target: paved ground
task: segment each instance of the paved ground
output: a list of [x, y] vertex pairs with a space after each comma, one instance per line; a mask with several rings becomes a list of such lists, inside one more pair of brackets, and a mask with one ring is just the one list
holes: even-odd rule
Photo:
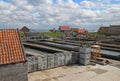
[[[29, 81], [120, 81], [120, 69], [119, 67], [115, 67], [110, 65], [103, 66], [101, 65], [91, 66], [93, 65], [83, 66], [75, 65], [73, 66], [64, 66], [48, 70], [35, 72], [33, 73], [29, 73], [28, 76], [29, 77]], [[118, 62], [120, 63], [119, 60]]]

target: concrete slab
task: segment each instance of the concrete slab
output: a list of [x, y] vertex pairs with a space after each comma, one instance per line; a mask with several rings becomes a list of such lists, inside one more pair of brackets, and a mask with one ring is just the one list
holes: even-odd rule
[[48, 70], [35, 72], [34, 73], [30, 73], [28, 74], [29, 80], [30, 81], [120, 81], [120, 69], [116, 67], [108, 65], [104, 66], [100, 65], [92, 66], [93, 65], [83, 66], [76, 65], [72, 66], [64, 66]]

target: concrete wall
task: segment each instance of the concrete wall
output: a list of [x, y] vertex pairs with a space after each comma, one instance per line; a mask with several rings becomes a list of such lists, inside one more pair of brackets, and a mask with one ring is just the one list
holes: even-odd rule
[[80, 47], [80, 51], [79, 49], [80, 54], [79, 57], [80, 55], [79, 59], [79, 63], [83, 65], [88, 65], [90, 62], [91, 58], [91, 54], [90, 50], [91, 52], [90, 47]]
[[66, 51], [51, 53], [49, 53], [41, 51], [34, 53], [35, 51], [31, 53], [32, 52], [28, 52], [26, 53], [28, 62], [28, 72], [36, 72], [34, 71], [49, 69], [65, 65], [69, 65], [78, 64], [87, 65], [89, 64], [91, 59], [90, 60], [91, 56], [90, 49], [89, 47], [81, 47], [80, 50], [80, 52], [70, 51]]
[[79, 53], [80, 52], [75, 52], [71, 51], [69, 52], [65, 51], [60, 53], [54, 53], [52, 54], [40, 51], [38, 54], [32, 54], [32, 55], [28, 53], [27, 52], [28, 67], [28, 72], [36, 72], [34, 71], [49, 69], [65, 65], [69, 65], [76, 64], [79, 62], [79, 55], [78, 57]]
[[27, 72], [27, 62], [23, 62], [25, 63], [17, 63], [5, 65], [0, 65], [0, 81], [28, 81]]

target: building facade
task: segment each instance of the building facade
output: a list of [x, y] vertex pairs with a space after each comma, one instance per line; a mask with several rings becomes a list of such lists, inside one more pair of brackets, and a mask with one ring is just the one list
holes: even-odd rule
[[88, 31], [83, 29], [78, 29], [78, 31], [77, 32], [79, 37], [82, 38], [87, 38], [88, 36]]
[[120, 35], [120, 25], [110, 25], [109, 29], [108, 30], [107, 34], [114, 35]]

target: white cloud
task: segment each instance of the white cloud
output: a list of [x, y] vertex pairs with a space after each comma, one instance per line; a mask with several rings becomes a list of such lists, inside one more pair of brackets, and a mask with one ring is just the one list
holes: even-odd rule
[[68, 25], [76, 27], [85, 27], [89, 29], [99, 27], [100, 24], [106, 25], [115, 24], [119, 24], [120, 22], [120, 18], [119, 20], [120, 14], [120, 4], [114, 4], [110, 3], [110, 0], [84, 0], [79, 3], [76, 3], [72, 0], [68, 0], [65, 2], [62, 0], [57, 0], [57, 2], [55, 4], [51, 1], [53, 0], [10, 0], [10, 2], [8, 3], [1, 0], [0, 3], [0, 20], [1, 18], [0, 25], [1, 23], [0, 28], [1, 26], [12, 27], [21, 27], [25, 25], [30, 27], [31, 28], [40, 28], [44, 29], [41, 27], [48, 28], [53, 27], [57, 27], [60, 25]]
[[89, 1], [82, 1], [81, 3], [80, 1], [80, 6], [83, 8], [93, 8], [97, 5], [93, 2]]

